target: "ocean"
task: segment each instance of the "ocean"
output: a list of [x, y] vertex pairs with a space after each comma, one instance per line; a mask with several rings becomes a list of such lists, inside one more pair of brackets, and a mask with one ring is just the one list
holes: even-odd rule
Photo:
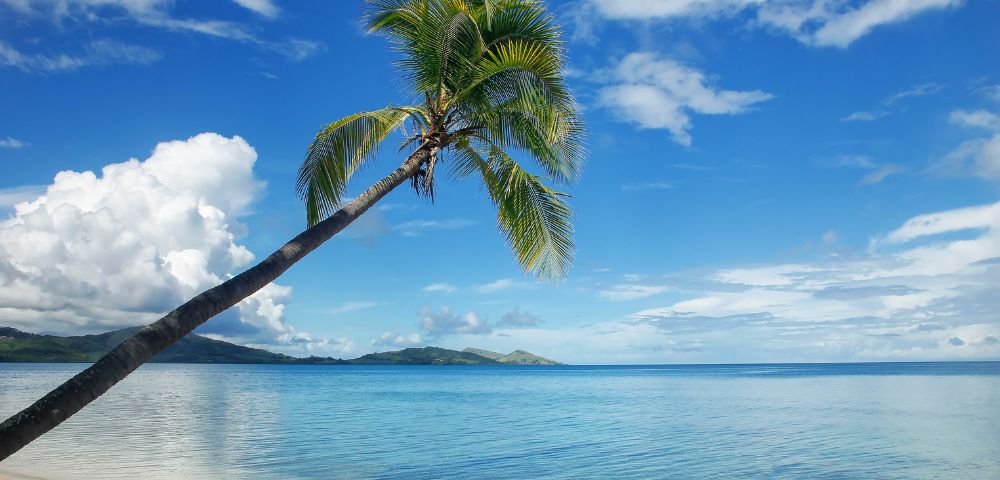
[[[1000, 362], [768, 365], [492, 367], [430, 366], [306, 366], [147, 364], [74, 417], [2, 463], [0, 475], [64, 479], [468, 479], [662, 479], [757, 478], [824, 479], [1000, 479]], [[0, 364], [0, 416], [7, 418], [86, 366], [79, 364]]]

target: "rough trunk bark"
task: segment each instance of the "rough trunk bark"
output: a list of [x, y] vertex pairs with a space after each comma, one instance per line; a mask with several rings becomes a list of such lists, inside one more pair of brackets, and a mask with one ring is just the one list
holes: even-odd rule
[[338, 211], [334, 215], [301, 233], [258, 264], [227, 281], [198, 295], [120, 344], [92, 365], [25, 409], [0, 424], [0, 461], [5, 459], [80, 410], [144, 363], [212, 317], [231, 307], [276, 279], [295, 263], [346, 227], [389, 192], [414, 175], [429, 155], [425, 147], [412, 153], [401, 166]]

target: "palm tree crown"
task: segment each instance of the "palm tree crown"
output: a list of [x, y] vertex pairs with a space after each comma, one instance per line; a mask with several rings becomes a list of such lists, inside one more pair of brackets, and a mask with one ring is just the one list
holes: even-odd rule
[[563, 48], [558, 27], [539, 1], [531, 0], [369, 0], [367, 28], [394, 41], [403, 58], [398, 63], [420, 103], [409, 106], [391, 106], [378, 110], [354, 114], [326, 125], [316, 136], [299, 171], [297, 189], [306, 204], [309, 226], [319, 223], [339, 209], [349, 179], [362, 163], [367, 162], [390, 133], [409, 123], [414, 133], [403, 143], [424, 152], [419, 169], [411, 179], [414, 189], [433, 198], [437, 165], [447, 158], [455, 179], [477, 174], [498, 210], [497, 221], [522, 268], [543, 277], [564, 277], [573, 258], [572, 213], [564, 194], [546, 185], [541, 177], [529, 173], [510, 155], [517, 150], [533, 159], [552, 182], [568, 183], [578, 179], [584, 158], [583, 129], [575, 102], [563, 80]]

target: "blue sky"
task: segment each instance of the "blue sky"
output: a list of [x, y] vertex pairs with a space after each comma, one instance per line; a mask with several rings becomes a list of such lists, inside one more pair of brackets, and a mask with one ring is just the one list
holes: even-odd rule
[[[942, 0], [761, 2], [750, 0], [549, 1], [566, 31], [569, 79], [589, 127], [589, 159], [581, 182], [568, 187], [576, 215], [577, 255], [569, 278], [555, 285], [523, 276], [494, 226], [495, 213], [478, 184], [449, 182], [440, 186], [435, 205], [402, 188], [266, 290], [201, 328], [203, 334], [289, 353], [347, 357], [406, 346], [482, 347], [506, 352], [519, 347], [573, 363], [652, 363], [1000, 359], [1000, 121], [999, 2]], [[304, 227], [304, 212], [292, 189], [303, 151], [320, 125], [354, 112], [407, 102], [406, 86], [392, 66], [394, 55], [386, 41], [362, 32], [360, 2], [104, 0], [0, 0], [0, 210], [0, 323], [35, 332], [87, 333], [147, 322], [273, 250]], [[354, 181], [353, 195], [396, 166], [398, 135]]]

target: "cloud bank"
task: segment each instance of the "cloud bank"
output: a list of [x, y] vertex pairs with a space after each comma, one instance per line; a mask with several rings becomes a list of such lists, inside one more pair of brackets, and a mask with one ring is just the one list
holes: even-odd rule
[[[35, 332], [79, 334], [148, 323], [205, 289], [215, 285], [249, 264], [255, 256], [237, 240], [246, 229], [236, 219], [246, 213], [265, 185], [253, 175], [257, 152], [240, 136], [229, 138], [206, 132], [185, 140], [159, 143], [147, 160], [134, 159], [104, 166], [100, 173], [60, 171], [39, 197], [16, 204], [12, 216], [0, 222], [0, 318], [3, 324]], [[199, 328], [198, 332], [242, 343], [271, 346], [287, 352], [338, 351], [349, 346], [343, 341], [317, 339], [296, 331], [282, 320], [284, 304], [291, 296], [291, 287], [272, 284]]]

